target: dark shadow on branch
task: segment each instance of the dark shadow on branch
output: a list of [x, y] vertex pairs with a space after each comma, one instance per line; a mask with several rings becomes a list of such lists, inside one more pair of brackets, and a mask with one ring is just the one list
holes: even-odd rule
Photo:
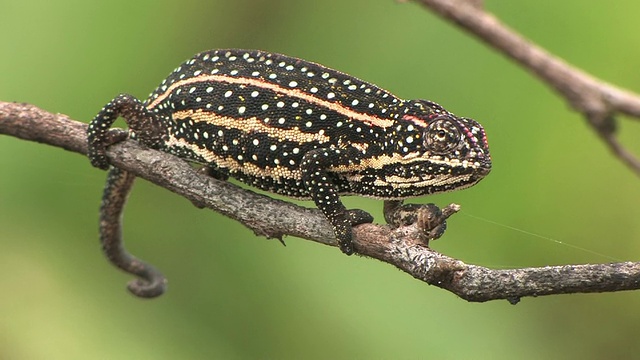
[[[386, 225], [364, 224], [354, 228], [354, 243], [358, 253], [389, 263], [414, 277], [427, 283], [450, 291], [466, 300], [480, 302], [498, 299], [506, 299], [516, 304], [521, 297], [571, 293], [605, 292], [640, 289], [640, 263], [627, 262], [611, 264], [555, 266], [505, 270], [495, 270], [468, 264], [441, 254], [422, 245], [421, 232], [415, 224], [393, 230]], [[325, 218], [318, 210], [305, 208], [255, 193], [201, 174], [184, 161], [169, 154], [143, 148], [134, 141], [125, 141], [109, 148], [108, 154], [114, 165], [178, 194], [197, 204], [214, 210], [239, 221], [259, 235], [277, 238], [288, 235], [336, 246], [332, 228]], [[72, 120], [64, 115], [49, 113], [29, 104], [0, 102], [0, 134], [51, 145], [86, 155], [86, 124]]]

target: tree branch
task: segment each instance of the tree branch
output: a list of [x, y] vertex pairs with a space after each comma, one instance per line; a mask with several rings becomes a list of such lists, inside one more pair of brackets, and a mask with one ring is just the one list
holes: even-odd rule
[[[364, 224], [354, 228], [354, 243], [358, 253], [393, 265], [417, 279], [447, 290], [469, 301], [481, 302], [498, 299], [506, 299], [515, 304], [521, 297], [571, 293], [605, 292], [640, 289], [640, 263], [627, 262], [611, 264], [555, 266], [505, 270], [495, 270], [468, 264], [425, 247], [421, 239], [421, 231], [416, 224], [392, 230], [386, 225]], [[180, 159], [168, 154], [144, 148], [135, 142], [130, 140], [109, 147], [108, 155], [114, 165], [178, 194], [201, 206], [209, 208], [237, 220], [259, 235], [278, 238], [286, 234], [336, 247], [332, 227], [318, 210], [304, 208], [287, 202], [269, 198], [202, 174]], [[86, 125], [59, 114], [51, 114], [32, 105], [0, 102], [0, 133], [19, 138], [51, 145], [85, 155], [87, 150]]]
[[463, 28], [534, 74], [566, 100], [575, 110], [583, 114], [592, 128], [607, 145], [614, 155], [640, 176], [640, 160], [625, 149], [614, 136], [615, 128], [615, 115], [624, 114], [640, 119], [640, 96], [600, 80], [570, 65], [529, 41], [482, 9], [481, 4], [476, 0], [413, 0], [432, 10], [437, 14]]

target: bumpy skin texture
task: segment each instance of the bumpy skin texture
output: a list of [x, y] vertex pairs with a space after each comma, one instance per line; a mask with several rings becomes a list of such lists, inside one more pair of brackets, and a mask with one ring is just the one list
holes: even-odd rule
[[492, 164], [483, 126], [471, 119], [458, 117], [433, 102], [422, 100], [403, 100], [376, 86], [335, 70], [304, 60], [259, 51], [230, 49], [209, 51], [198, 54], [175, 69], [143, 103], [129, 95], [120, 95], [104, 107], [89, 125], [89, 156], [93, 165], [102, 168], [109, 167], [104, 150], [112, 141], [107, 130], [120, 115], [126, 120], [132, 137], [146, 145], [208, 166], [212, 175], [222, 179], [230, 176], [260, 189], [296, 198], [312, 199], [333, 225], [341, 250], [347, 254], [352, 254], [351, 225], [373, 221], [361, 211], [347, 211], [340, 200], [339, 195], [358, 195], [390, 200], [397, 200], [472, 186], [489, 173]]

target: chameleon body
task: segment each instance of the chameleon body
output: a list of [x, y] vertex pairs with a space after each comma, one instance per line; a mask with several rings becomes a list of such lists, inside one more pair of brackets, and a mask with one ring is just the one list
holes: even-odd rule
[[[346, 210], [339, 195], [358, 195], [393, 201], [472, 186], [489, 173], [491, 162], [485, 131], [481, 125], [472, 119], [455, 116], [436, 103], [424, 100], [403, 100], [374, 85], [338, 71], [305, 60], [260, 51], [227, 49], [209, 51], [198, 54], [175, 69], [144, 102], [126, 94], [120, 95], [105, 106], [88, 126], [89, 156], [94, 166], [107, 169], [109, 165], [105, 152], [107, 146], [123, 138], [108, 131], [115, 120], [122, 115], [129, 126], [129, 136], [148, 146], [207, 166], [211, 175], [220, 179], [235, 178], [245, 183], [270, 192], [295, 198], [312, 199], [332, 224], [341, 250], [348, 255], [354, 252], [351, 237], [351, 225], [372, 221], [370, 215], [360, 210]], [[124, 171], [113, 171], [109, 183], [123, 183]], [[107, 183], [105, 199], [117, 192]]]

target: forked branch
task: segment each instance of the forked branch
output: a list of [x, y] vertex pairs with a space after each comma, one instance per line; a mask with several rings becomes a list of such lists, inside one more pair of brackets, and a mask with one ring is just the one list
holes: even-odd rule
[[600, 80], [569, 64], [529, 41], [483, 9], [479, 1], [475, 0], [413, 0], [432, 10], [437, 14], [463, 28], [537, 76], [544, 83], [551, 87], [577, 111], [583, 114], [590, 125], [607, 145], [614, 155], [640, 176], [640, 160], [625, 149], [615, 136], [615, 116], [621, 114], [640, 119], [640, 96]]
[[[610, 264], [557, 266], [504, 270], [495, 270], [468, 264], [437, 252], [422, 245], [421, 231], [416, 224], [392, 230], [386, 225], [364, 224], [354, 228], [354, 240], [357, 252], [393, 265], [414, 277], [427, 283], [450, 291], [466, 300], [480, 302], [505, 298], [515, 304], [521, 297], [571, 293], [605, 292], [640, 289], [640, 263], [627, 262]], [[187, 163], [171, 155], [143, 148], [134, 141], [125, 141], [109, 148], [108, 155], [114, 165], [178, 194], [197, 204], [214, 210], [239, 221], [259, 235], [278, 238], [284, 235], [294, 236], [336, 247], [332, 227], [318, 210], [305, 208], [286, 202], [270, 198], [209, 177], [195, 170]], [[61, 148], [85, 155], [87, 150], [86, 125], [59, 114], [51, 114], [32, 105], [0, 102], [0, 133]], [[337, 251], [335, 256], [344, 256]]]

